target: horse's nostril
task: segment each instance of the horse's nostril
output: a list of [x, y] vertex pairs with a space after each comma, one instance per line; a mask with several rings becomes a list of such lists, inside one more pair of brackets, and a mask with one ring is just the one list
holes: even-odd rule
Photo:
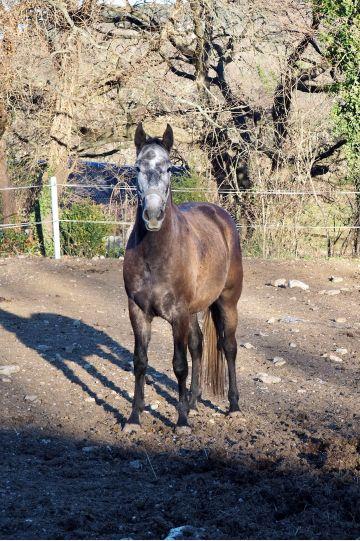
[[148, 211], [145, 209], [143, 213], [143, 218], [147, 221], [151, 220], [150, 219]]
[[160, 209], [158, 216], [157, 215], [158, 220], [162, 220], [164, 216], [164, 210], [162, 209]]

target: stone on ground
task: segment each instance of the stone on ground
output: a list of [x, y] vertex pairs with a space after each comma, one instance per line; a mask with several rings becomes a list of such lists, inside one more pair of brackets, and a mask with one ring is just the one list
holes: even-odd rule
[[309, 289], [309, 285], [299, 280], [293, 279], [288, 281], [288, 287], [291, 288], [299, 288], [303, 290], [307, 290]]
[[329, 277], [329, 281], [333, 282], [334, 283], [338, 283], [343, 282], [343, 278], [339, 276], [335, 276], [333, 275]]
[[280, 377], [276, 376], [272, 376], [271, 374], [263, 373], [258, 373], [255, 379], [262, 382], [262, 383], [269, 384], [274, 384], [279, 383], [282, 381]]
[[20, 368], [18, 365], [3, 365], [1, 366], [0, 367], [0, 375], [7, 376], [9, 376], [15, 373], [19, 372]]
[[280, 367], [286, 364], [286, 360], [279, 356], [275, 356], [272, 361], [273, 363], [276, 367]]

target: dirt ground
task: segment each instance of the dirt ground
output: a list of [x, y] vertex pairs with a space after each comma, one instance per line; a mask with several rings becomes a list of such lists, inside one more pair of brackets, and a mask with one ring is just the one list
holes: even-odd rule
[[[243, 419], [226, 418], [226, 402], [205, 398], [200, 407], [200, 415], [192, 419], [192, 435], [177, 437], [174, 433], [176, 389], [171, 363], [172, 349], [170, 330], [164, 321], [154, 321], [146, 393], [148, 406], [143, 415], [143, 433], [127, 436], [120, 429], [130, 410], [133, 382], [131, 367], [133, 342], [122, 279], [122, 262], [114, 260], [63, 260], [59, 262], [38, 258], [0, 259], [0, 365], [18, 365], [19, 371], [9, 376], [0, 376], [1, 401], [0, 416], [0, 536], [4, 539], [43, 538], [164, 539], [172, 528], [189, 525], [195, 528], [191, 536], [226, 539], [260, 538], [275, 539], [352, 539], [360, 537], [360, 437], [359, 433], [360, 329], [360, 262], [339, 261], [281, 262], [245, 259], [245, 288], [239, 307], [238, 340], [253, 345], [254, 349], [238, 348], [238, 375]], [[277, 278], [301, 279], [310, 285], [310, 291], [277, 288], [265, 284]], [[266, 385], [256, 379], [259, 372], [281, 377], [281, 382]], [[278, 355], [287, 361], [284, 366], [274, 366], [271, 360]], [[343, 282], [334, 284], [328, 280], [331, 275], [343, 276]], [[333, 353], [344, 361], [339, 363], [322, 355]], [[319, 294], [330, 289], [342, 289], [338, 295]], [[300, 319], [289, 323], [285, 315]]]

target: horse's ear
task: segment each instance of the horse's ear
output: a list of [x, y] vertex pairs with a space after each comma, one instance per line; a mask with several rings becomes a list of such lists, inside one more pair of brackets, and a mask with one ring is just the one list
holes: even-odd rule
[[139, 153], [146, 142], [147, 138], [146, 134], [143, 128], [142, 122], [140, 122], [137, 127], [135, 133], [134, 142], [136, 147], [137, 153], [138, 154]]
[[162, 141], [163, 145], [169, 153], [171, 151], [174, 141], [173, 131], [171, 126], [169, 125], [171, 124], [167, 124], [167, 126], [162, 138]]

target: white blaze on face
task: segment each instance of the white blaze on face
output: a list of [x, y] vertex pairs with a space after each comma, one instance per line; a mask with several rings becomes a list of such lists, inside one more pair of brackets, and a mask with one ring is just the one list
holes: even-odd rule
[[144, 202], [144, 209], [146, 209], [146, 213], [149, 218], [148, 222], [150, 227], [154, 228], [158, 227], [158, 217], [163, 205], [163, 201], [159, 195], [154, 193], [150, 193], [145, 197]]
[[148, 230], [159, 230], [164, 219], [166, 203], [169, 195], [170, 179], [170, 162], [167, 151], [158, 144], [154, 143], [144, 147], [139, 154], [137, 161], [138, 174], [137, 183], [143, 209], [142, 217]]

